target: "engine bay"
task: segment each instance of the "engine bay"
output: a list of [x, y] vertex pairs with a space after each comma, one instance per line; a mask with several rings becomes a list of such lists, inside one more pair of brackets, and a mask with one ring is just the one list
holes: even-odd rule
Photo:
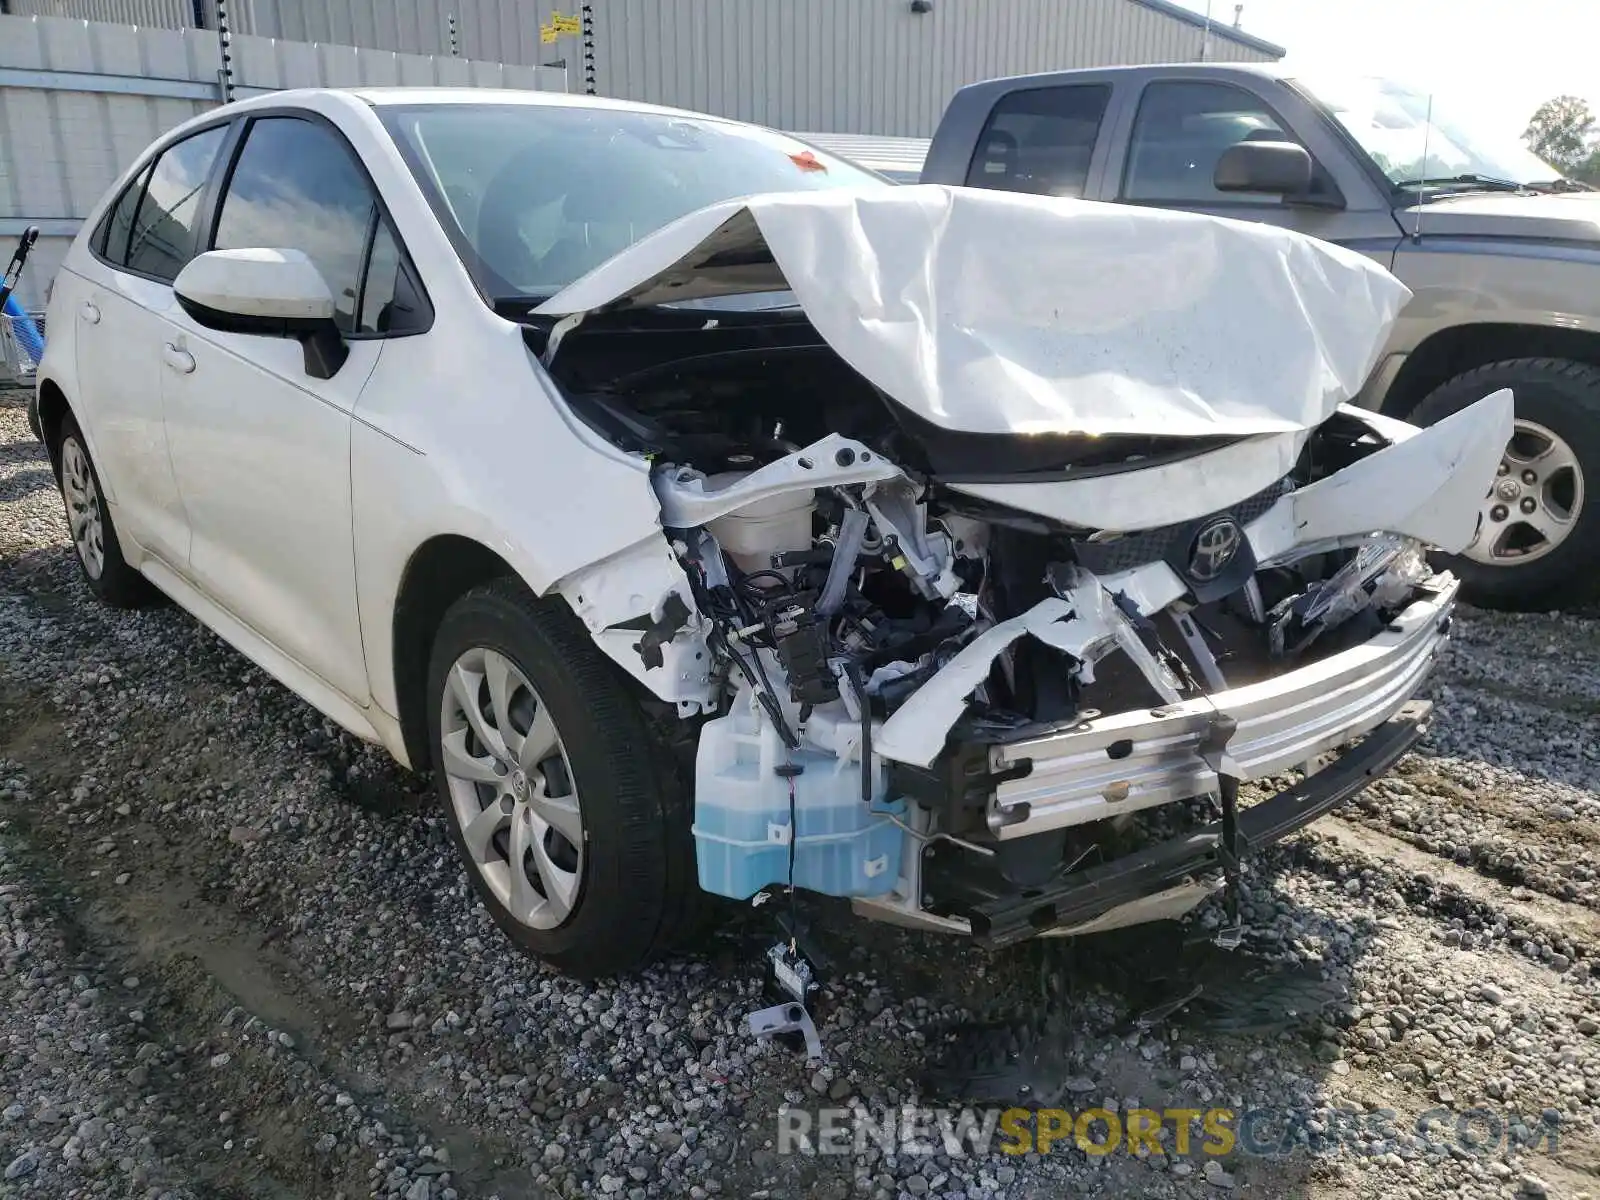
[[[1433, 576], [1416, 537], [1362, 532], [1305, 545], [1277, 545], [1265, 534], [1301, 491], [1390, 447], [1394, 442], [1363, 416], [1342, 412], [1301, 439], [1290, 471], [1228, 507], [1138, 529], [1081, 525], [961, 490], [968, 481], [1073, 484], [1076, 480], [1148, 474], [1234, 443], [1237, 439], [961, 435], [933, 432], [840, 360], [794, 310], [706, 315], [656, 309], [601, 318], [579, 336], [528, 339], [561, 383], [575, 415], [617, 448], [648, 461], [667, 543], [686, 586], [601, 641], [636, 674], [694, 678], [693, 700], [678, 691], [680, 717], [699, 722], [695, 778], [697, 845], [702, 887], [742, 899], [776, 884], [859, 898], [901, 893], [907, 906], [940, 908], [937, 886], [908, 895], [923, 853], [937, 843], [1016, 889], [1119, 853], [1134, 797], [1116, 819], [1009, 841], [995, 837], [988, 754], [992, 747], [1071, 728], [1107, 713], [1161, 708], [1269, 680], [1371, 639]], [[960, 916], [959, 886], [944, 907]]]

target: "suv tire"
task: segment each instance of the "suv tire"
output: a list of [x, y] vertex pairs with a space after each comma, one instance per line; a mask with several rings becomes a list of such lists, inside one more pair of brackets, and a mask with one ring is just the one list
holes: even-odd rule
[[[1502, 361], [1471, 370], [1444, 383], [1422, 401], [1407, 419], [1418, 425], [1431, 425], [1503, 387], [1514, 390], [1517, 430], [1490, 495], [1486, 499], [1478, 543], [1459, 556], [1439, 556], [1439, 563], [1461, 576], [1465, 601], [1486, 608], [1533, 612], [1574, 607], [1600, 595], [1600, 449], [1600, 368], [1569, 360], [1540, 358]], [[1532, 517], [1560, 535], [1551, 539], [1526, 522]]]

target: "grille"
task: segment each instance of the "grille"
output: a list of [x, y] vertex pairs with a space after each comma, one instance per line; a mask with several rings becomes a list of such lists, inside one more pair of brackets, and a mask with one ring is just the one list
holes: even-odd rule
[[1095, 574], [1110, 574], [1139, 567], [1151, 562], [1177, 557], [1187, 552], [1188, 542], [1198, 527], [1217, 517], [1230, 516], [1243, 527], [1262, 515], [1293, 486], [1286, 476], [1231, 507], [1185, 522], [1124, 535], [1105, 542], [1076, 542], [1073, 547], [1081, 565]]

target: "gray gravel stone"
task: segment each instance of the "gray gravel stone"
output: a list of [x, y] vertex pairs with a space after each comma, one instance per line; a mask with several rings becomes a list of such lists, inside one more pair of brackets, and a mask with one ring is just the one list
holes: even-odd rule
[[1202, 1174], [1206, 1182], [1214, 1187], [1225, 1189], [1232, 1189], [1237, 1185], [1234, 1177], [1215, 1159], [1210, 1159], [1205, 1162]]
[[[1596, 615], [1461, 614], [1430, 691], [1438, 709], [1426, 743], [1337, 816], [1252, 861], [1244, 897], [1247, 959], [1307, 967], [1348, 990], [1348, 1007], [1283, 1039], [1239, 1040], [1179, 1018], [1131, 1042], [1120, 1035], [1128, 1001], [1111, 975], [1073, 973], [1069, 990], [1042, 980], [1031, 959], [817, 915], [841, 968], [829, 983], [826, 1071], [744, 1034], [743, 1015], [762, 1001], [758, 965], [742, 956], [747, 924], [635, 977], [583, 985], [518, 956], [471, 896], [431, 794], [377, 751], [345, 735], [173, 607], [117, 613], [90, 603], [69, 556], [58, 498], [16, 404], [0, 396], [0, 700], [48, 716], [48, 762], [0, 722], [0, 1160], [33, 1162], [25, 1195], [180, 1199], [247, 1192], [254, 1177], [293, 1180], [288, 1193], [454, 1200], [467, 1179], [511, 1178], [499, 1195], [656, 1197], [946, 1195], [985, 1200], [1073, 1195], [1216, 1195], [1233, 1177], [1223, 1163], [1058, 1153], [1003, 1160], [779, 1156], [771, 1148], [778, 1105], [853, 1101], [878, 1114], [919, 1095], [916, 1073], [946, 1023], [995, 1005], [1030, 1010], [1052, 985], [1074, 997], [1065, 1102], [1119, 1104], [1331, 1105], [1354, 1096], [1410, 1114], [1418, 1102], [1557, 1110], [1566, 1128], [1593, 1128], [1600, 1116], [1600, 1020], [1588, 964], [1600, 958], [1600, 873], [1581, 838], [1600, 818], [1600, 755], [1585, 704], [1600, 693]], [[1487, 1166], [1401, 1147], [1394, 1155], [1335, 1158], [1326, 1192], [1414, 1200], [1506, 1195], [1540, 1160]], [[1241, 1194], [1277, 1195], [1270, 1163], [1240, 1172]], [[43, 813], [79, 838], [71, 855], [30, 815]], [[447, 1155], [433, 1114], [472, 1134]], [[1196, 929], [1221, 916], [1215, 901], [1195, 916]], [[1036, 959], [1061, 975], [1062, 959], [1046, 947]]]

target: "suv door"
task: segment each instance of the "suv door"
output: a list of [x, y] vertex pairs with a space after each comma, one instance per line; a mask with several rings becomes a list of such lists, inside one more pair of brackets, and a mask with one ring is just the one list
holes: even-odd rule
[[[192, 583], [281, 652], [359, 705], [370, 697], [357, 615], [349, 472], [351, 414], [382, 349], [379, 328], [395, 289], [397, 246], [371, 181], [342, 135], [319, 118], [274, 113], [249, 120], [221, 194], [208, 249], [299, 249], [319, 268], [335, 299], [337, 322], [348, 343], [348, 359], [326, 380], [308, 374], [302, 348], [294, 339], [209, 330], [178, 309], [169, 313], [162, 348], [164, 401], [175, 476], [193, 534], [186, 571]], [[369, 256], [373, 283], [363, 294]], [[376, 278], [381, 264], [387, 264], [387, 282]]]
[[1096, 196], [1105, 162], [1105, 151], [1095, 154], [1113, 88], [1106, 82], [1018, 89], [1000, 97], [988, 114], [965, 178], [966, 186], [1077, 198]]
[[138, 547], [123, 546], [135, 566], [145, 551], [179, 569], [188, 557], [188, 526], [171, 467], [161, 405], [159, 353], [163, 313], [176, 307], [170, 282], [194, 254], [197, 228], [228, 128], [226, 123], [197, 132], [167, 147], [128, 184], [91, 235], [90, 254], [82, 282], [68, 281], [75, 291], [73, 317], [78, 323], [75, 353], [79, 395], [73, 397], [103, 481], [116, 505], [119, 530]]
[[[1387, 202], [1379, 202], [1357, 172], [1342, 169], [1348, 156], [1334, 152], [1302, 122], [1294, 125], [1260, 92], [1241, 83], [1207, 79], [1164, 78], [1146, 81], [1136, 97], [1129, 133], [1119, 143], [1108, 171], [1108, 198], [1144, 206], [1169, 207], [1279, 225], [1362, 251], [1388, 268], [1401, 234]], [[1226, 149], [1243, 140], [1290, 141], [1305, 147], [1314, 159], [1311, 193], [1296, 200], [1274, 195], [1218, 191], [1212, 183], [1217, 162]]]

